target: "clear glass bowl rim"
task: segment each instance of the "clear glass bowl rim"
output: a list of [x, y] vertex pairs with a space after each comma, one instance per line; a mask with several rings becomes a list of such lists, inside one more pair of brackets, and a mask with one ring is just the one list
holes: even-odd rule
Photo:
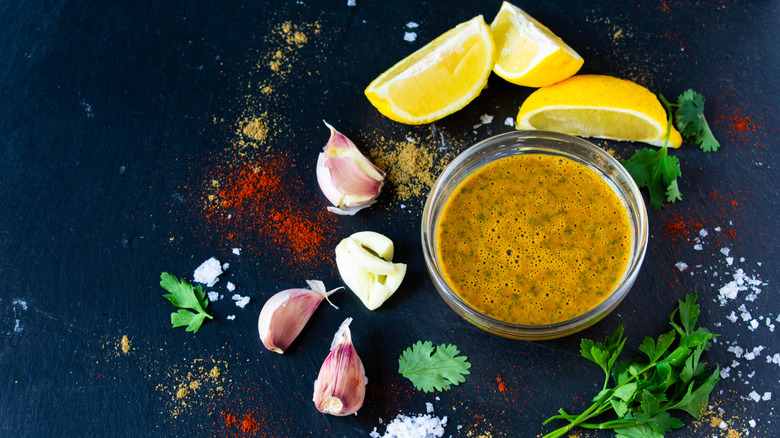
[[[514, 131], [497, 135], [478, 142], [461, 153], [443, 170], [433, 185], [425, 203], [422, 216], [421, 233], [423, 252], [427, 269], [437, 291], [448, 305], [462, 317], [479, 328], [504, 337], [526, 340], [540, 340], [557, 338], [575, 333], [593, 325], [617, 307], [633, 286], [645, 256], [648, 239], [648, 221], [646, 207], [638, 187], [626, 169], [613, 157], [601, 148], [581, 138], [559, 133], [543, 131]], [[590, 311], [569, 320], [553, 324], [537, 325], [513, 324], [486, 316], [469, 305], [452, 290], [444, 279], [438, 267], [435, 242], [438, 217], [446, 199], [441, 199], [445, 190], [455, 188], [470, 172], [463, 175], [456, 181], [451, 180], [462, 167], [475, 160], [478, 156], [495, 147], [504, 147], [514, 155], [528, 153], [547, 153], [571, 158], [606, 176], [628, 210], [632, 231], [632, 248], [627, 268], [619, 284], [605, 300]], [[600, 163], [594, 164], [588, 156], [560, 150], [552, 146], [567, 144], [595, 157]], [[551, 144], [543, 147], [523, 144], [540, 140]], [[596, 164], [606, 165], [605, 169]]]

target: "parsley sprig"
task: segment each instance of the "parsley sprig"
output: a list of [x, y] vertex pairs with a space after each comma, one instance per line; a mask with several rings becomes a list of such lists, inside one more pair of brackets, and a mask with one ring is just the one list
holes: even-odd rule
[[717, 151], [720, 145], [714, 136], [704, 116], [704, 96], [690, 89], [679, 95], [677, 105], [669, 104], [660, 94], [659, 96], [667, 107], [676, 107], [675, 120], [676, 126], [682, 136], [700, 146], [703, 151], [708, 152]]
[[441, 344], [434, 350], [432, 342], [428, 341], [419, 341], [411, 347], [406, 349], [399, 358], [399, 372], [413, 383], [416, 389], [428, 392], [449, 390], [451, 386], [465, 382], [463, 375], [469, 374], [470, 364], [465, 356], [457, 356], [460, 352], [456, 346]]
[[[646, 336], [638, 349], [648, 357], [624, 361], [615, 366], [625, 342], [622, 325], [602, 343], [585, 339], [581, 340], [581, 355], [601, 366], [606, 376], [603, 388], [593, 399], [593, 404], [581, 414], [569, 414], [561, 408], [558, 414], [547, 419], [544, 424], [557, 420], [569, 421], [567, 425], [547, 434], [543, 438], [551, 438], [563, 436], [576, 426], [592, 429], [614, 429], [618, 438], [662, 438], [665, 432], [682, 427], [682, 421], [669, 413], [674, 410], [683, 410], [698, 420], [704, 414], [708, 404], [709, 395], [719, 379], [719, 366], [710, 373], [701, 359], [702, 353], [710, 348], [712, 339], [717, 337], [705, 328], [694, 329], [700, 310], [696, 303], [697, 295], [693, 293], [678, 301], [678, 307], [671, 315], [670, 322], [673, 329], [655, 339]], [[600, 423], [589, 422], [593, 419], [610, 412], [618, 418]], [[611, 376], [615, 386], [608, 387]]]
[[163, 295], [175, 306], [181, 308], [176, 312], [171, 313], [171, 322], [173, 327], [180, 327], [187, 326], [186, 331], [190, 331], [196, 333], [206, 318], [212, 319], [213, 317], [205, 311], [208, 304], [205, 293], [200, 285], [193, 286], [184, 279], [178, 280], [174, 275], [164, 272], [161, 276], [160, 286], [171, 293]]
[[667, 129], [664, 145], [658, 150], [646, 148], [639, 150], [629, 159], [622, 162], [640, 188], [647, 188], [649, 193], [650, 206], [655, 209], [661, 209], [664, 205], [664, 201], [672, 203], [682, 199], [677, 180], [681, 173], [678, 158], [668, 155], [668, 145], [673, 121], [683, 137], [687, 140], [699, 145], [702, 150], [706, 152], [716, 151], [719, 147], [719, 143], [714, 137], [704, 116], [704, 96], [690, 89], [680, 95], [676, 104], [672, 104], [661, 94], [659, 98], [666, 108], [668, 113]]

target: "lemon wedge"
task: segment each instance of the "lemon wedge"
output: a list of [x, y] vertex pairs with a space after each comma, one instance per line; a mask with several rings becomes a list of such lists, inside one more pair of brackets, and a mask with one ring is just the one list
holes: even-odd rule
[[[532, 93], [522, 104], [517, 117], [516, 128], [520, 130], [538, 129], [552, 131], [585, 137], [593, 137], [617, 140], [642, 142], [657, 146], [663, 146], [665, 140], [668, 120], [665, 110], [656, 96], [645, 87], [630, 81], [603, 75], [575, 75], [558, 83], [540, 88]], [[680, 134], [672, 125], [669, 142], [669, 147], [678, 148], [683, 141]]]
[[498, 14], [490, 26], [496, 48], [496, 60], [493, 70], [497, 75], [512, 83], [529, 87], [541, 87], [555, 83], [572, 76], [580, 69], [584, 62], [583, 58], [545, 26], [519, 8], [507, 2], [503, 2]]
[[378, 76], [365, 90], [365, 94], [372, 105], [390, 119], [407, 124], [424, 124], [440, 119], [464, 107], [478, 95], [485, 85], [493, 67], [494, 45], [490, 31], [482, 16], [480, 15], [449, 30]]

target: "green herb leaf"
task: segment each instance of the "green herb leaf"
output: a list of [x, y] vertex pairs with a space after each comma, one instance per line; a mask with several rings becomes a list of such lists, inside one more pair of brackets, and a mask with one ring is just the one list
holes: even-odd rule
[[616, 331], [602, 343], [598, 343], [585, 339], [581, 340], [581, 353], [583, 357], [594, 362], [600, 366], [607, 376], [608, 376], [624, 345], [625, 341], [623, 338], [623, 327], [621, 324]]
[[[544, 423], [563, 420], [569, 423], [547, 434], [544, 438], [555, 438], [564, 436], [577, 426], [593, 429], [614, 429], [618, 437], [634, 438], [663, 437], [665, 432], [684, 426], [682, 421], [671, 414], [672, 410], [682, 410], [699, 419], [706, 410], [709, 396], [719, 378], [719, 367], [710, 375], [701, 359], [704, 352], [710, 348], [712, 339], [716, 336], [704, 328], [694, 327], [699, 315], [699, 307], [696, 303], [697, 295], [693, 293], [678, 301], [678, 306], [669, 319], [674, 329], [655, 338], [645, 337], [638, 349], [648, 358], [625, 360], [614, 366], [617, 357], [625, 344], [622, 325], [601, 344], [585, 339], [581, 340], [581, 352], [583, 357], [599, 365], [608, 376], [602, 389], [593, 399], [593, 403], [581, 414], [569, 414], [560, 409], [560, 414], [548, 418]], [[601, 420], [610, 411], [618, 418], [598, 423], [588, 422], [597, 417]], [[609, 387], [609, 376], [615, 383]], [[674, 317], [679, 316], [679, 324]]]
[[651, 362], [656, 362], [668, 349], [676, 339], [676, 334], [675, 330], [670, 331], [670, 332], [660, 335], [657, 342], [653, 339], [649, 337], [645, 338], [639, 348], [639, 350], [648, 355]]
[[616, 438], [662, 438], [664, 433], [659, 433], [655, 431], [652, 427], [646, 424], [642, 424], [627, 428], [620, 429], [616, 431]]
[[687, 412], [696, 419], [700, 419], [706, 411], [708, 404], [708, 398], [715, 385], [719, 379], [719, 367], [716, 366], [714, 372], [700, 385], [696, 386], [696, 382], [691, 383], [686, 394], [679, 403], [674, 406], [674, 409], [680, 409]]
[[465, 382], [465, 375], [470, 374], [469, 369], [471, 365], [465, 356], [458, 356], [459, 352], [456, 346], [442, 344], [434, 349], [431, 341], [419, 341], [411, 347], [406, 349], [399, 358], [399, 372], [413, 383], [416, 389], [428, 392], [449, 390], [451, 386]]
[[690, 89], [679, 96], [677, 104], [672, 104], [662, 95], [658, 96], [668, 112], [667, 132], [664, 144], [659, 150], [643, 149], [638, 151], [628, 160], [623, 160], [622, 163], [640, 188], [647, 188], [650, 200], [650, 206], [655, 209], [661, 209], [664, 205], [664, 201], [671, 203], [682, 200], [682, 194], [676, 179], [682, 175], [678, 159], [668, 155], [668, 144], [673, 121], [683, 137], [699, 145], [701, 149], [708, 152], [717, 150], [720, 146], [711, 131], [703, 114], [704, 100], [703, 96]]
[[173, 327], [182, 327], [187, 326], [186, 331], [197, 332], [206, 318], [212, 319], [212, 316], [207, 313], [205, 309], [208, 305], [208, 301], [205, 293], [200, 285], [193, 286], [184, 279], [179, 280], [174, 276], [168, 273], [162, 272], [160, 286], [171, 293], [164, 295], [173, 305], [182, 309], [171, 314], [171, 323]]
[[665, 144], [660, 150], [654, 150], [647, 148], [637, 151], [629, 160], [621, 162], [640, 188], [647, 188], [650, 198], [650, 206], [655, 209], [663, 208], [665, 198], [669, 203], [683, 198], [676, 184], [676, 178], [681, 175], [679, 160], [675, 157], [669, 156], [667, 148]]
[[[682, 300], [678, 300], [679, 318], [684, 330], [684, 331], [677, 330], [682, 334], [690, 334], [694, 329], [695, 324], [700, 314], [700, 307], [696, 304], [697, 294], [693, 293], [688, 295]], [[672, 314], [672, 318], [673, 318], [676, 312]], [[674, 327], [674, 322], [672, 319], [672, 324]]]
[[678, 97], [678, 107], [675, 116], [676, 127], [685, 138], [700, 146], [701, 149], [706, 152], [716, 151], [720, 147], [719, 143], [715, 138], [708, 124], [704, 115], [704, 97], [691, 89], [687, 90]]

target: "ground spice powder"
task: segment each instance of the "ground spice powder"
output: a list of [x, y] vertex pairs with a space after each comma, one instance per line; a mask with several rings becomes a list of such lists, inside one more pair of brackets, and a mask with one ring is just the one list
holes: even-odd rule
[[419, 199], [427, 195], [439, 175], [449, 161], [457, 151], [442, 150], [432, 136], [421, 141], [408, 135], [405, 140], [399, 141], [386, 140], [384, 136], [372, 141], [375, 145], [369, 152], [370, 159], [379, 167], [387, 172], [386, 179], [389, 188], [394, 194], [394, 199], [403, 202]]
[[[317, 269], [333, 273], [333, 251], [339, 237], [337, 216], [326, 211], [326, 202], [314, 183], [302, 181], [295, 171], [296, 163], [285, 156], [271, 154], [249, 162], [249, 158], [234, 164], [221, 164], [212, 170], [212, 174], [206, 184], [206, 195], [204, 199], [204, 226], [202, 232], [216, 236], [223, 246], [238, 247], [254, 255], [274, 259], [269, 265], [282, 264], [287, 268], [299, 269], [302, 274], [313, 275]], [[274, 253], [259, 254], [260, 250]]]

